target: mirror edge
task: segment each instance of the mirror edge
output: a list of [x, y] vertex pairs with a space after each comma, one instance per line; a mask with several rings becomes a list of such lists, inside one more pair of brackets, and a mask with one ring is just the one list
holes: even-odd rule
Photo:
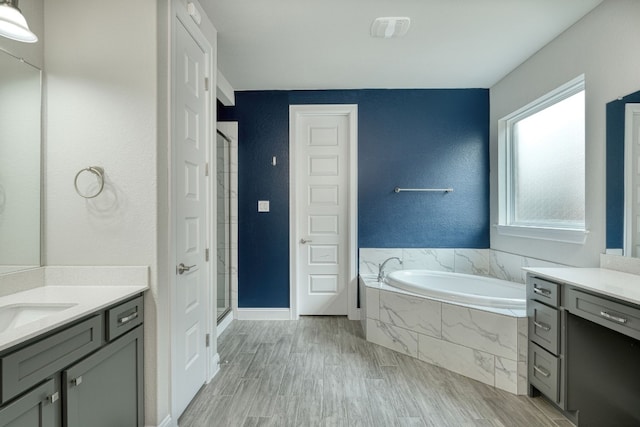
[[608, 253], [614, 250], [618, 250], [623, 253], [624, 243], [624, 183], [625, 123], [625, 106], [629, 103], [640, 103], [640, 90], [606, 103], [606, 133], [605, 166], [606, 218], [605, 222], [606, 238], [606, 248]]

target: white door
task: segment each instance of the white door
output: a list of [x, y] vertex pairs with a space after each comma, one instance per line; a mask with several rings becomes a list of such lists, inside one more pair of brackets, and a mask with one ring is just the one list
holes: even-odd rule
[[208, 131], [207, 127], [208, 99], [205, 83], [208, 71], [206, 52], [196, 41], [179, 20], [175, 20], [175, 62], [173, 82], [174, 105], [173, 162], [175, 217], [175, 252], [176, 274], [174, 298], [173, 338], [173, 412], [177, 419], [206, 380], [206, 364], [207, 302], [208, 270], [205, 264], [205, 257], [207, 224], [206, 217], [207, 192], [206, 172]]
[[625, 190], [625, 214], [626, 218], [625, 233], [625, 249], [624, 254], [636, 257], [640, 257], [640, 104], [626, 104], [625, 121]]
[[336, 112], [329, 106], [291, 106], [291, 134], [294, 154], [291, 181], [295, 189], [295, 206], [292, 251], [296, 251], [295, 282], [297, 289], [297, 315], [347, 315], [349, 309], [348, 286], [350, 281], [349, 256], [349, 219], [351, 144], [354, 122], [353, 115], [343, 110]]

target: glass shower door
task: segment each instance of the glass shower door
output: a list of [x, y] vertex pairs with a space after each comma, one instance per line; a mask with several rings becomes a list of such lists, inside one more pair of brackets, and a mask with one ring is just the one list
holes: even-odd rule
[[217, 234], [217, 317], [218, 323], [230, 311], [231, 307], [230, 301], [231, 291], [231, 271], [230, 267], [231, 257], [231, 241], [230, 226], [231, 222], [230, 195], [231, 188], [230, 181], [230, 151], [231, 147], [230, 140], [218, 130], [216, 141], [216, 155], [217, 167], [216, 171], [217, 189], [217, 213], [216, 218]]

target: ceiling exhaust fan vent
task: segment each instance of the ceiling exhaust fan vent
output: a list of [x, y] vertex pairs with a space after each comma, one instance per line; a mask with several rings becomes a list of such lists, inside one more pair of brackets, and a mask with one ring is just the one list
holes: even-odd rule
[[374, 37], [384, 38], [403, 37], [407, 32], [410, 25], [410, 17], [379, 17], [374, 20], [371, 26], [371, 36]]

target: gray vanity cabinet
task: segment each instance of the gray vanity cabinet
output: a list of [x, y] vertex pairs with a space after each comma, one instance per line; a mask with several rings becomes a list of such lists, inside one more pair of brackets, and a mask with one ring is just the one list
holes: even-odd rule
[[527, 276], [527, 312], [529, 320], [529, 327], [528, 334], [529, 338], [528, 365], [529, 395], [534, 396], [541, 393], [562, 409], [566, 411], [566, 376], [565, 353], [565, 319], [566, 315], [562, 306], [562, 285], [554, 282], [530, 275]]
[[591, 288], [584, 289], [573, 283], [557, 282], [537, 277], [529, 271], [527, 279], [527, 309], [529, 320], [529, 345], [528, 372], [529, 392], [531, 396], [542, 394], [561, 409], [578, 426], [609, 427], [640, 426], [640, 370], [636, 369], [640, 357], [640, 305], [621, 300], [601, 293]]
[[0, 427], [140, 427], [144, 426], [143, 386], [143, 296], [139, 296], [91, 314], [83, 319], [0, 353]]
[[143, 346], [142, 326], [141, 325], [63, 372], [64, 391], [66, 402], [65, 427], [111, 427], [115, 426], [126, 427], [142, 426], [143, 402], [142, 386], [143, 382], [142, 356]]
[[44, 383], [0, 409], [0, 427], [59, 427], [61, 419], [60, 415], [61, 409], [60, 390], [59, 392], [57, 381], [50, 379]]

